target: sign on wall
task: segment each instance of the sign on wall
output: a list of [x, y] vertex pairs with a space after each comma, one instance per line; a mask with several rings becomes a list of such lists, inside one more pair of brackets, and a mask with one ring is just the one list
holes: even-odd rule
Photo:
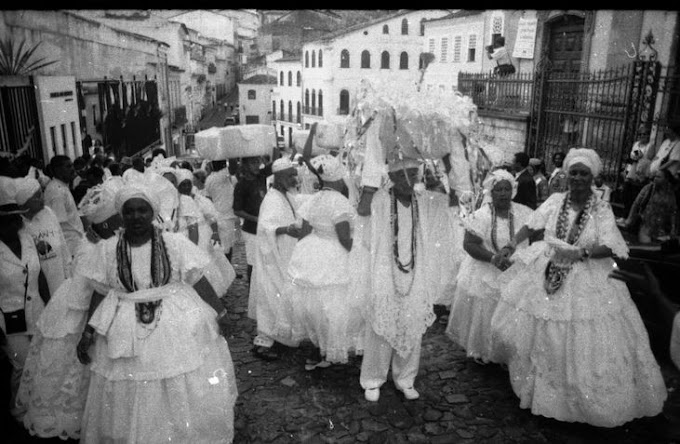
[[519, 18], [518, 30], [513, 52], [513, 57], [520, 58], [533, 59], [534, 55], [537, 25], [538, 21], [537, 18]]

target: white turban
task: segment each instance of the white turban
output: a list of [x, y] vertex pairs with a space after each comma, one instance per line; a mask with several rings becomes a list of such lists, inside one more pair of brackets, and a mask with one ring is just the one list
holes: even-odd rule
[[581, 163], [589, 168], [593, 176], [598, 176], [602, 169], [602, 162], [600, 157], [595, 150], [587, 148], [571, 148], [564, 159], [564, 166], [567, 171], [573, 165], [577, 163]]
[[193, 183], [193, 177], [194, 179], [193, 173], [189, 170], [185, 168], [178, 168], [173, 171], [177, 180], [178, 185], [183, 182], [183, 181], [188, 180], [192, 183]]
[[16, 179], [15, 183], [16, 187], [16, 203], [19, 205], [24, 205], [35, 193], [41, 189], [40, 183], [37, 179], [26, 177]]
[[291, 168], [295, 168], [295, 164], [290, 160], [288, 156], [284, 156], [274, 161], [272, 165], [272, 172], [274, 173], [286, 170]]
[[323, 154], [313, 158], [310, 162], [317, 171], [322, 180], [328, 182], [335, 182], [343, 179], [345, 175], [345, 169], [339, 158], [328, 154]]
[[97, 224], [104, 222], [118, 212], [115, 203], [117, 193], [125, 184], [122, 178], [117, 176], [112, 176], [101, 184], [89, 189], [79, 204], [79, 214], [87, 219], [91, 222]]
[[517, 191], [517, 183], [515, 177], [509, 172], [503, 168], [499, 168], [489, 173], [483, 183], [483, 188], [490, 193], [498, 182], [504, 181], [508, 181], [511, 185], [512, 189], [512, 197], [514, 197]]
[[153, 210], [154, 218], [158, 216], [160, 205], [160, 200], [155, 191], [145, 184], [140, 183], [138, 184], [127, 184], [116, 193], [115, 204], [116, 211], [121, 214], [124, 203], [133, 198], [139, 198], [148, 202]]

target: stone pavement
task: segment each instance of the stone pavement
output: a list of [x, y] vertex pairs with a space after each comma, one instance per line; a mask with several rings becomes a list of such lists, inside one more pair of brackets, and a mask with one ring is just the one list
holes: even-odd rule
[[[232, 324], [227, 337], [236, 370], [239, 393], [235, 415], [235, 444], [258, 443], [370, 443], [430, 443], [434, 444], [467, 443], [666, 443], [677, 442], [668, 438], [662, 418], [640, 419], [614, 429], [603, 429], [581, 424], [565, 423], [538, 416], [519, 408], [519, 402], [511, 388], [506, 371], [496, 365], [480, 365], [466, 358], [464, 351], [444, 335], [446, 310], [439, 310], [439, 319], [427, 332], [423, 341], [420, 371], [415, 386], [422, 396], [417, 400], [408, 402], [390, 381], [383, 386], [379, 403], [368, 403], [359, 384], [360, 356], [347, 364], [305, 372], [304, 362], [312, 346], [303, 343], [299, 349], [280, 346], [281, 359], [269, 362], [261, 360], [252, 353], [252, 340], [256, 333], [256, 323], [247, 317], [248, 292], [243, 244], [238, 241], [233, 256], [235, 268], [244, 277], [234, 281], [225, 301]], [[665, 412], [680, 418], [680, 373], [668, 362], [661, 362], [669, 392]], [[680, 424], [680, 419], [669, 423]]]

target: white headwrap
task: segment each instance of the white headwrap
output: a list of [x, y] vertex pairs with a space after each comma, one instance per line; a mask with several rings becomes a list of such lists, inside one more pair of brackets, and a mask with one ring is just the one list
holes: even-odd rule
[[192, 171], [189, 170], [185, 168], [178, 168], [173, 171], [177, 180], [178, 185], [183, 182], [183, 181], [188, 180], [193, 184], [193, 179], [194, 177]]
[[40, 182], [36, 179], [28, 177], [24, 177], [16, 179], [15, 183], [16, 187], [16, 203], [19, 205], [24, 205], [35, 193], [41, 189]]
[[568, 170], [573, 165], [577, 163], [581, 163], [589, 168], [593, 176], [598, 176], [602, 169], [602, 162], [600, 157], [595, 150], [587, 148], [571, 148], [565, 158], [563, 164], [565, 169]]
[[513, 175], [505, 169], [500, 168], [488, 173], [488, 174], [483, 183], [483, 188], [490, 193], [498, 182], [503, 181], [507, 181], [511, 184], [512, 190], [512, 197], [516, 196], [517, 188], [517, 183]]
[[295, 164], [290, 160], [288, 156], [284, 156], [274, 161], [272, 165], [272, 172], [274, 173], [286, 170], [291, 168], [295, 168]]
[[343, 179], [345, 175], [345, 168], [338, 157], [333, 156], [329, 154], [322, 154], [311, 159], [310, 163], [317, 171], [323, 181], [330, 182], [338, 181]]
[[153, 210], [154, 218], [158, 216], [160, 205], [160, 200], [154, 190], [146, 184], [142, 183], [137, 183], [133, 184], [126, 184], [116, 193], [115, 202], [115, 207], [117, 212], [122, 214], [122, 210], [124, 203], [133, 198], [139, 198], [148, 202]]
[[115, 203], [117, 193], [125, 184], [124, 180], [118, 176], [112, 176], [101, 184], [89, 189], [79, 204], [79, 214], [93, 223], [98, 224], [103, 222], [118, 212]]

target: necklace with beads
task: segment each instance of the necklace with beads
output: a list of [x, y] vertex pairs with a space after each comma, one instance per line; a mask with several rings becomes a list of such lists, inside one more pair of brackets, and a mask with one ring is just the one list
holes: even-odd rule
[[[556, 224], [556, 237], [572, 245], [576, 243], [580, 237], [590, 217], [590, 213], [595, 201], [595, 197], [592, 193], [582, 210], [578, 213], [574, 222], [570, 227], [568, 216], [568, 211], [572, 204], [570, 191], [568, 192], [563, 201]], [[544, 288], [549, 296], [557, 292], [564, 282], [573, 265], [572, 263], [564, 264], [559, 264], [550, 260], [545, 270]]]
[[[491, 239], [492, 247], [497, 254], [500, 250], [497, 244], [497, 215], [496, 210], [493, 204], [494, 203], [490, 203], [492, 219]], [[509, 238], [513, 240], [515, 232], [514, 225], [514, 215], [511, 207], [508, 211]]]
[[399, 246], [398, 239], [399, 227], [397, 199], [392, 189], [390, 190], [391, 202], [391, 216], [390, 220], [392, 228], [393, 240], [393, 255], [396, 264], [399, 270], [404, 273], [409, 273], [415, 267], [415, 257], [417, 246], [417, 237], [416, 233], [418, 222], [417, 200], [411, 197], [411, 256], [409, 261], [405, 264], [400, 260], [399, 253]]

